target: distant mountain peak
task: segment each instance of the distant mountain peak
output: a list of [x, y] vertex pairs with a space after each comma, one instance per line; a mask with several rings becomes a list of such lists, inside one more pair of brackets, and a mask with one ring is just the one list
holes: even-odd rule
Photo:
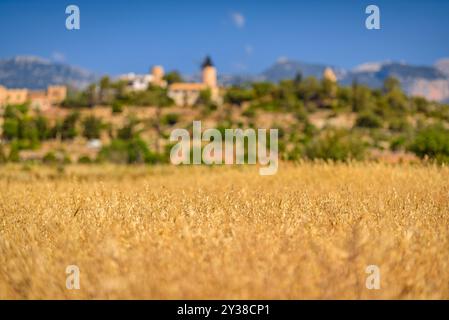
[[387, 62], [369, 62], [358, 65], [354, 69], [353, 67], [353, 72], [358, 72], [356, 73], [363, 72], [377, 72], [381, 69], [384, 64], [389, 63]]
[[331, 69], [335, 74], [338, 80], [345, 75], [346, 71], [342, 69], [328, 64], [310, 63], [294, 60], [289, 59], [284, 57], [280, 57], [272, 66], [267, 69], [261, 74], [261, 78], [267, 81], [277, 82], [281, 80], [288, 79], [294, 79], [299, 72], [303, 77], [308, 77], [312, 76], [321, 79], [326, 68]]
[[287, 58], [288, 57], [283, 56], [279, 57], [276, 61], [276, 64], [287, 64], [291, 61]]
[[436, 69], [437, 69], [447, 77], [449, 78], [449, 58], [445, 58], [438, 60], [434, 65]]
[[17, 63], [34, 63], [49, 64], [51, 63], [50, 60], [45, 59], [40, 57], [29, 55], [20, 55], [12, 58], [10, 59]]
[[97, 76], [91, 72], [84, 69], [61, 63], [54, 62], [40, 57], [26, 55], [22, 55], [6, 59], [0, 59], [0, 85], [10, 88], [44, 89], [49, 85], [68, 85], [77, 88], [83, 88], [97, 80]]

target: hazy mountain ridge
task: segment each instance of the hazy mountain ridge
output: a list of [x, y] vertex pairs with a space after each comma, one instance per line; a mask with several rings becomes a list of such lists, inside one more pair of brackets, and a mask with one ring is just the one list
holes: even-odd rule
[[[410, 95], [420, 95], [432, 100], [443, 102], [449, 102], [449, 58], [439, 60], [432, 66], [419, 66], [389, 61], [385, 62], [368, 62], [349, 70], [325, 64], [311, 63], [285, 59], [281, 59], [259, 74], [219, 74], [219, 82], [225, 85], [232, 85], [246, 83], [254, 81], [266, 81], [277, 82], [284, 79], [293, 79], [300, 72], [303, 78], [313, 76], [320, 79], [326, 67], [330, 67], [335, 73], [339, 82], [343, 85], [350, 85], [355, 81], [360, 84], [364, 84], [374, 88], [380, 88], [387, 77], [394, 76], [400, 80], [404, 90]], [[32, 56], [18, 56], [13, 58], [0, 60], [0, 84], [9, 88], [45, 89], [49, 84], [64, 84], [79, 88], [83, 88], [100, 78], [93, 73], [84, 69]], [[200, 81], [199, 75], [195, 76], [186, 76], [185, 79]]]
[[369, 62], [349, 70], [323, 64], [311, 64], [298, 61], [288, 60], [279, 61], [256, 77], [266, 81], [278, 82], [283, 79], [293, 79], [299, 72], [304, 77], [314, 76], [320, 80], [326, 67], [330, 67], [336, 75], [339, 82], [343, 85], [349, 85], [355, 82], [366, 85], [373, 88], [380, 88], [387, 77], [391, 76], [396, 78], [400, 81], [403, 88], [407, 94], [423, 96], [430, 100], [441, 101], [449, 101], [449, 59], [441, 59], [433, 66], [419, 66], [395, 62]]
[[[303, 77], [308, 77], [312, 76], [317, 78], [321, 78], [324, 71], [327, 66], [320, 64], [311, 64], [298, 61], [288, 60], [280, 60], [274, 64], [274, 65], [262, 72], [261, 77], [266, 80], [271, 81], [277, 82], [284, 79], [293, 79], [300, 72]], [[337, 73], [338, 69], [334, 67], [332, 69]]]
[[442, 73], [447, 77], [449, 78], [449, 58], [444, 58], [446, 59], [441, 59], [439, 60], [435, 63], [434, 67]]
[[98, 77], [93, 73], [84, 69], [60, 63], [56, 63], [42, 58], [31, 56], [18, 56], [8, 59], [4, 59], [0, 60], [0, 85], [10, 88], [44, 89], [49, 85], [55, 85], [62, 84], [72, 86], [78, 88], [83, 88], [89, 84], [97, 80]]

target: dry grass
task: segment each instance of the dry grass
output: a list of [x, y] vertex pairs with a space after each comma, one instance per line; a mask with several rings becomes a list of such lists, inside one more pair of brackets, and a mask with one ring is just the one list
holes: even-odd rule
[[[24, 299], [71, 298], [186, 298], [247, 298], [251, 299], [354, 298], [426, 298], [449, 299], [449, 168], [428, 166], [365, 164], [335, 165], [306, 163], [298, 166], [282, 164], [277, 175], [270, 177], [258, 176], [256, 168], [156, 167], [69, 167], [62, 173], [50, 168], [35, 167], [27, 170], [11, 166], [0, 168], [0, 298]], [[365, 289], [365, 267], [370, 264], [379, 265], [381, 272], [381, 290]], [[65, 269], [68, 264], [77, 264], [81, 271], [81, 290], [67, 290]]]

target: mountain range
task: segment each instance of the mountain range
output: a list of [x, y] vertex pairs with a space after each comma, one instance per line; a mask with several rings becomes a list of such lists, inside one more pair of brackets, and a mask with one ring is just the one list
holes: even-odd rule
[[[281, 59], [259, 74], [235, 75], [220, 74], [219, 81], [225, 85], [238, 84], [255, 81], [266, 81], [277, 82], [284, 79], [292, 79], [300, 72], [303, 78], [311, 76], [321, 78], [325, 68], [330, 67], [336, 75], [339, 82], [343, 85], [349, 85], [355, 81], [360, 84], [364, 84], [374, 88], [381, 87], [385, 79], [390, 76], [396, 77], [400, 81], [403, 88], [407, 94], [423, 96], [431, 100], [442, 102], [449, 102], [449, 58], [440, 60], [431, 66], [420, 66], [391, 61], [366, 63], [349, 70], [330, 65], [309, 63], [286, 59]], [[83, 88], [94, 81], [98, 80], [99, 76], [87, 70], [61, 63], [57, 63], [41, 58], [29, 56], [18, 56], [8, 59], [0, 59], [0, 85], [12, 88], [44, 89], [51, 84], [66, 84], [76, 88]], [[186, 77], [186, 79], [194, 79], [198, 80], [198, 76]]]
[[[366, 63], [349, 70], [329, 65], [321, 64], [311, 64], [298, 61], [282, 59], [278, 61], [260, 74], [252, 77], [248, 76], [242, 80], [249, 81], [253, 80], [264, 81], [272, 81], [277, 82], [284, 79], [294, 79], [299, 72], [304, 77], [314, 76], [320, 80], [324, 71], [327, 67], [331, 68], [334, 72], [340, 84], [345, 85], [350, 85], [354, 82], [366, 85], [372, 88], [378, 88], [382, 87], [384, 80], [391, 76], [397, 78], [400, 82], [405, 92], [410, 95], [427, 97], [427, 99], [442, 102], [449, 102], [449, 59], [443, 59], [438, 61], [432, 66], [420, 66], [390, 61]], [[230, 82], [241, 82], [243, 77], [225, 79]]]
[[97, 76], [92, 72], [76, 67], [61, 63], [56, 63], [42, 58], [31, 56], [19, 56], [8, 59], [0, 59], [0, 85], [10, 88], [26, 88], [35, 90], [42, 89], [46, 89], [48, 85], [56, 85], [63, 84], [78, 88], [83, 88], [89, 84], [97, 80]]

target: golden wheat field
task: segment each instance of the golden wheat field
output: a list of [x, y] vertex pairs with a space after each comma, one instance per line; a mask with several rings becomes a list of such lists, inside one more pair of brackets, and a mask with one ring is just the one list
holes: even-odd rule
[[[336, 164], [316, 163], [303, 163], [298, 165], [282, 164], [275, 176], [259, 176], [256, 167], [153, 167], [69, 166], [62, 170], [49, 167], [22, 167], [9, 165], [0, 168], [0, 299], [7, 299], [265, 299], [374, 299], [449, 298], [449, 168], [426, 165], [392, 165], [369, 163]], [[380, 290], [367, 290], [365, 266], [374, 264], [380, 268], [381, 286]], [[78, 265], [80, 272], [80, 290], [66, 289], [66, 269], [67, 265]]]

